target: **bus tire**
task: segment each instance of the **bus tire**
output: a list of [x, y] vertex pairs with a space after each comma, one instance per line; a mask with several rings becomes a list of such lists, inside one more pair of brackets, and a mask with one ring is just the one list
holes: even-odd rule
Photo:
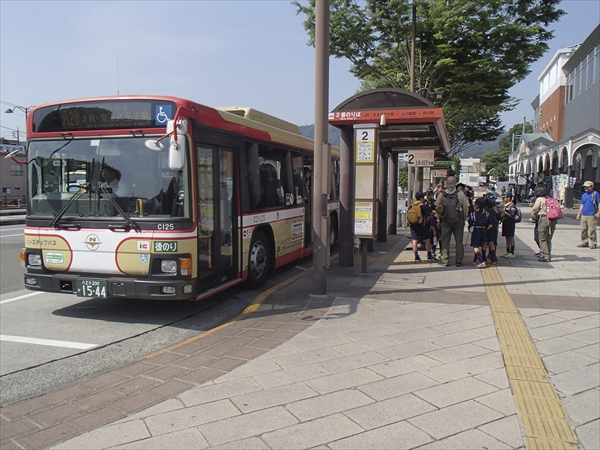
[[253, 234], [251, 242], [249, 253], [247, 284], [249, 288], [254, 289], [260, 288], [265, 282], [269, 275], [271, 263], [271, 254], [269, 242], [264, 232], [258, 231]]

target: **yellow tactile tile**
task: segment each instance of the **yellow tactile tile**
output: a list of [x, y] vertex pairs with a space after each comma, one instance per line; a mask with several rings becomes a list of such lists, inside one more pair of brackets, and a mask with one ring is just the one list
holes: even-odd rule
[[518, 366], [506, 366], [507, 374], [511, 380], [536, 381], [538, 382], [547, 381], [547, 373], [545, 369], [541, 368], [534, 368]]
[[526, 437], [525, 442], [527, 449], [532, 450], [576, 450], [580, 447], [575, 443], [559, 441], [552, 440], [540, 438], [536, 438]]
[[525, 442], [527, 449], [578, 449], [577, 440], [556, 390], [548, 378], [547, 372], [521, 316], [505, 286], [497, 267], [491, 267], [481, 272], [493, 317], [507, 372], [517, 407], [518, 416], [526, 432]]

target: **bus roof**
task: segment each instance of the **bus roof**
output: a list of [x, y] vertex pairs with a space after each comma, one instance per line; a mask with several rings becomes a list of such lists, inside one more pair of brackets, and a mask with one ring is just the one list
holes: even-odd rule
[[232, 107], [219, 107], [215, 109], [227, 112], [258, 122], [296, 134], [301, 134], [299, 127], [296, 125], [252, 108], [248, 107], [230, 106]]

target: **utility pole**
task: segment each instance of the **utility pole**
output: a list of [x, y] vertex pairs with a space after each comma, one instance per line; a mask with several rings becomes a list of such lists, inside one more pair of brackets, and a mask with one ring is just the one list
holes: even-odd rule
[[312, 198], [313, 249], [313, 295], [327, 295], [327, 276], [329, 243], [329, 226], [327, 209], [329, 170], [330, 161], [329, 148], [327, 143], [329, 80], [329, 27], [330, 5], [329, 0], [317, 0], [315, 11], [315, 111], [314, 166]]

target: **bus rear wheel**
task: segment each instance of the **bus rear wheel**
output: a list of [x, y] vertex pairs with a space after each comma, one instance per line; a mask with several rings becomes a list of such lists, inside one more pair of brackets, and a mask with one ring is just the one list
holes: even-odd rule
[[264, 232], [257, 231], [252, 238], [249, 254], [248, 275], [247, 284], [252, 289], [260, 288], [265, 282], [269, 274], [271, 262], [270, 260], [271, 256], [269, 243]]

